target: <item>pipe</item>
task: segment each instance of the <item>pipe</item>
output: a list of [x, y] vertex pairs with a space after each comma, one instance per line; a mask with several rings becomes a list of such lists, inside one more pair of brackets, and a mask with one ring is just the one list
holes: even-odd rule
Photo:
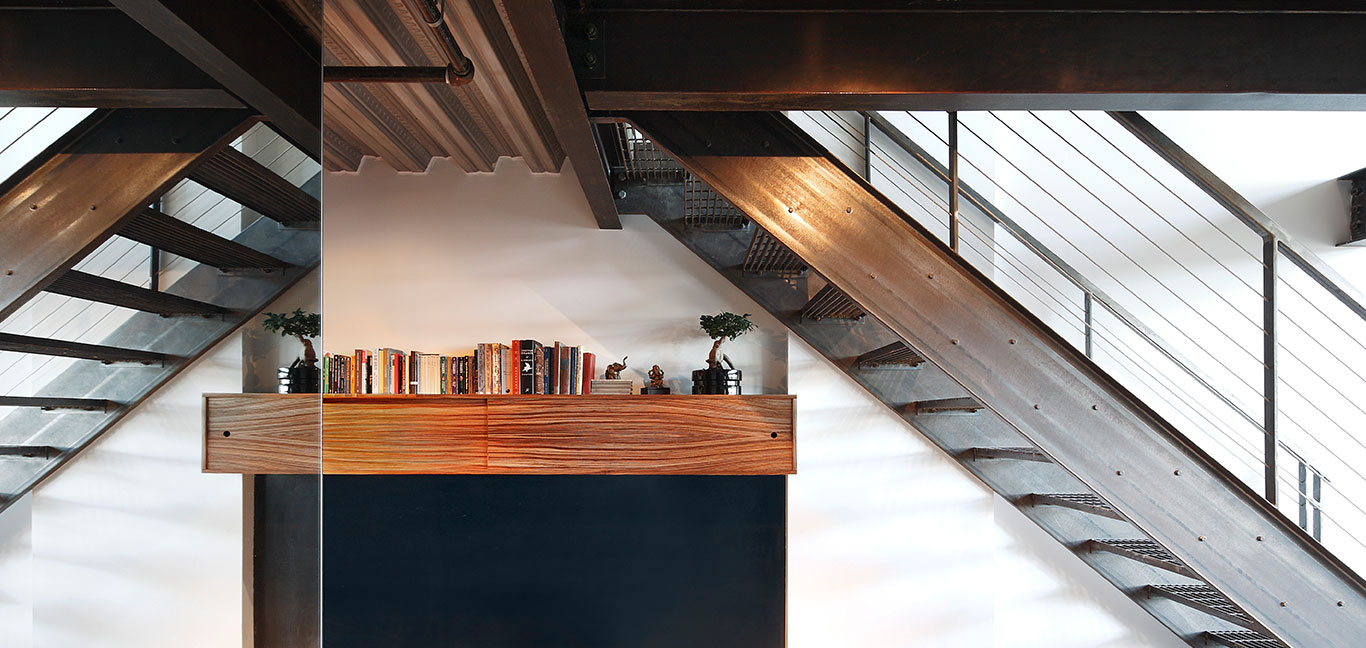
[[474, 63], [463, 54], [444, 20], [444, 0], [415, 0], [424, 20], [436, 33], [438, 42], [449, 59], [454, 78], [460, 81], [451, 85], [462, 85], [470, 80], [474, 73]]
[[452, 85], [459, 85], [469, 80], [460, 81], [450, 66], [324, 66], [323, 79], [325, 83], [446, 83]]

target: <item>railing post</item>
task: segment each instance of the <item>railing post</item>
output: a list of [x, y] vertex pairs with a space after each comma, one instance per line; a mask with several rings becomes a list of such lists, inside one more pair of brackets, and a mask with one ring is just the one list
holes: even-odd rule
[[866, 113], [862, 113], [864, 130], [864, 160], [863, 177], [869, 184], [873, 184], [871, 175], [872, 169], [872, 145], [871, 140], [873, 127], [871, 117]]
[[1084, 354], [1090, 359], [1093, 355], [1093, 298], [1091, 292], [1084, 292]]
[[949, 192], [949, 242], [951, 249], [957, 252], [959, 248], [959, 196], [960, 192], [959, 183], [958, 118], [956, 111], [948, 111], [948, 140]]
[[1277, 320], [1278, 254], [1278, 242], [1275, 236], [1268, 235], [1264, 238], [1263, 253], [1263, 294], [1264, 350], [1263, 354], [1264, 368], [1264, 444], [1265, 498], [1274, 505], [1278, 503], [1277, 493], [1278, 409], [1278, 377], [1277, 368], [1278, 342], [1276, 326]]

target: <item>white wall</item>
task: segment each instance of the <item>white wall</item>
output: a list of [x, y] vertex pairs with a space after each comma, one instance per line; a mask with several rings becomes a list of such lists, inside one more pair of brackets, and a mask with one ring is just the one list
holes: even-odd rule
[[[0, 515], [0, 646], [7, 648], [107, 647], [152, 648], [238, 648], [243, 645], [242, 476], [201, 474], [202, 393], [241, 391], [244, 378], [243, 330], [229, 336], [147, 400], [59, 472]], [[305, 278], [272, 305], [273, 309], [318, 308], [317, 274]], [[298, 343], [269, 338], [255, 343], [256, 354], [287, 357]], [[272, 343], [289, 350], [277, 352]]]
[[645, 216], [625, 216], [622, 231], [597, 230], [572, 173], [532, 175], [522, 161], [503, 159], [494, 174], [463, 174], [439, 161], [425, 174], [400, 174], [370, 159], [354, 174], [329, 174], [324, 181], [324, 317], [330, 351], [385, 345], [437, 352], [467, 351], [473, 343], [529, 336], [580, 343], [609, 357], [630, 354], [636, 381], [647, 362], [660, 364], [677, 390], [685, 371], [701, 366], [708, 340], [695, 329], [698, 314], [726, 309], [757, 314], [760, 331], [740, 339], [728, 353], [746, 373], [746, 388], [798, 394], [799, 472], [789, 480], [789, 644], [800, 646], [951, 646], [959, 648], [1183, 646], [1174, 636], [912, 429], [780, 327], [771, 317]]

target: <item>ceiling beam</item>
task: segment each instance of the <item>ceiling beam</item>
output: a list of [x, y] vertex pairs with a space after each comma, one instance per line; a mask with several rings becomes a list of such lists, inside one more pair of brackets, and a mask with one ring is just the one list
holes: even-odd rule
[[39, 9], [0, 9], [0, 106], [176, 107], [221, 108], [242, 107], [241, 102], [222, 88], [219, 83], [149, 33], [129, 17], [113, 8]]
[[128, 218], [139, 212], [187, 174], [194, 163], [225, 145], [255, 121], [255, 115], [247, 109], [129, 109], [97, 111], [0, 185], [0, 229], [6, 240], [0, 247], [0, 319], [10, 316], [30, 297], [61, 276], [89, 252], [116, 232]]
[[201, 0], [113, 0], [113, 4], [261, 114], [288, 140], [316, 160], [321, 157], [321, 53], [304, 46], [258, 2], [205, 2]]
[[[772, 2], [713, 0], [680, 12], [675, 2], [645, 2], [646, 9], [631, 9], [618, 2], [570, 15], [570, 20], [594, 27], [600, 39], [570, 39], [570, 59], [579, 63], [580, 84], [590, 110], [1043, 109], [1366, 109], [1366, 59], [1358, 55], [1360, 34], [1366, 33], [1366, 11], [1341, 2], [1313, 1], [1302, 11], [1257, 10], [1268, 3], [1252, 2], [1252, 10], [1234, 11], [1230, 2], [1204, 2], [1211, 7], [1182, 11], [1173, 1], [1160, 11], [1135, 11], [1136, 2], [1051, 2], [1052, 10], [1012, 10], [1003, 2], [952, 3], [954, 9], [926, 10], [926, 2], [911, 3], [921, 10], [833, 10], [833, 2], [808, 1], [816, 10], [767, 11]], [[581, 60], [592, 54], [593, 74], [585, 73]]]
[[573, 168], [597, 223], [602, 229], [621, 229], [621, 224], [604, 167], [574, 74], [552, 0], [497, 0], [506, 15], [513, 38], [524, 58], [531, 78], [537, 90], [552, 128]]

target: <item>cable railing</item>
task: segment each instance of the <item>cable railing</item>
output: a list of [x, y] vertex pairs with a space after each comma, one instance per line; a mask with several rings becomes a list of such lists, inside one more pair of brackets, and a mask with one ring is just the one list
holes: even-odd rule
[[887, 113], [793, 113], [793, 120], [930, 231], [1225, 466], [1353, 566], [1366, 564], [1366, 406], [1350, 396], [1366, 392], [1366, 310], [1341, 278], [1137, 114], [1057, 112]]
[[[0, 332], [99, 344], [136, 314], [130, 309], [43, 292], [30, 299], [0, 324]], [[200, 264], [115, 235], [75, 264], [72, 269], [146, 288], [167, 289]], [[231, 240], [247, 226], [243, 206], [190, 180], [185, 178], [162, 196], [155, 207], [169, 216]], [[272, 171], [299, 186], [319, 172], [319, 165], [264, 124], [258, 124], [239, 137], [233, 145]], [[79, 360], [0, 351], [0, 394], [11, 396], [34, 396]], [[25, 440], [25, 444], [40, 444], [42, 431], [35, 429], [33, 438]], [[0, 420], [12, 413], [15, 408], [0, 408]]]

